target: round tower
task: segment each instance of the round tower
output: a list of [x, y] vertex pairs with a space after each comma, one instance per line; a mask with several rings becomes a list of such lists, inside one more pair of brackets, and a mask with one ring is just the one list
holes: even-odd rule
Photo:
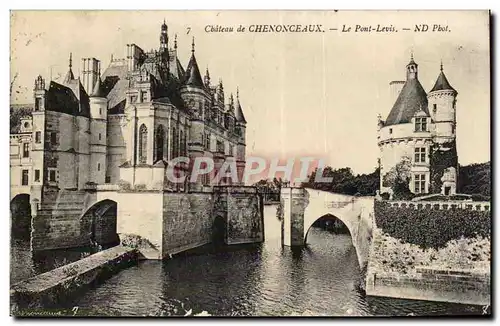
[[456, 103], [457, 91], [451, 86], [446, 77], [443, 70], [443, 66], [441, 63], [440, 73], [433, 88], [428, 94], [428, 109], [435, 126], [434, 135], [433, 135], [436, 142], [441, 143], [449, 142], [455, 140], [456, 132]]
[[106, 182], [106, 157], [107, 135], [107, 104], [108, 102], [101, 85], [101, 78], [99, 76], [93, 88], [90, 98], [90, 113], [91, 117], [90, 124], [90, 146], [89, 181], [94, 182], [98, 184], [102, 184]]

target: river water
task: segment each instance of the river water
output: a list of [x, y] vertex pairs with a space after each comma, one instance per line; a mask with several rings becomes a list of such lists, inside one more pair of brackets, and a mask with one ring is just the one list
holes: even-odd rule
[[[73, 300], [62, 303], [60, 309], [72, 309], [80, 315], [144, 316], [162, 316], [198, 314], [204, 311], [211, 315], [226, 316], [279, 316], [302, 315], [346, 316], [394, 315], [430, 315], [481, 314], [482, 307], [466, 305], [370, 297], [366, 298], [356, 290], [361, 276], [355, 250], [349, 235], [335, 234], [313, 227], [308, 236], [309, 247], [294, 252], [289, 248], [282, 248], [280, 242], [280, 222], [276, 219], [275, 206], [265, 206], [265, 243], [257, 245], [230, 247], [222, 251], [204, 247], [195, 254], [178, 256], [166, 261], [145, 261], [123, 271]], [[12, 246], [11, 281], [16, 281], [44, 271], [54, 265], [75, 260], [85, 255], [85, 249], [68, 252], [56, 252], [44, 258], [44, 264], [33, 262], [25, 248], [17, 242]]]

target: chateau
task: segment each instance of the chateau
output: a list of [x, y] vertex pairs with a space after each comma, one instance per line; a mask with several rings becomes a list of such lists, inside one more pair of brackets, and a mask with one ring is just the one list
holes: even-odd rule
[[[201, 190], [208, 186], [224, 160], [234, 159], [241, 177], [245, 163], [245, 145], [246, 123], [237, 90], [236, 97], [225, 95], [222, 80], [212, 84], [208, 69], [202, 78], [195, 55], [195, 45], [193, 37], [191, 58], [185, 70], [177, 55], [177, 37], [171, 47], [169, 43], [168, 27], [164, 22], [161, 26], [158, 49], [147, 52], [135, 44], [126, 44], [126, 58], [112, 58], [109, 65], [101, 74], [101, 62], [94, 58], [82, 59], [81, 76], [75, 77], [70, 53], [68, 71], [62, 83], [51, 81], [47, 84], [42, 75], [35, 78], [33, 115], [21, 118], [19, 132], [11, 135], [11, 186], [13, 193], [26, 193], [31, 195], [31, 200], [40, 199], [43, 189], [51, 188], [77, 190], [108, 184], [122, 184], [130, 188], [159, 189], [170, 191], [187, 191], [188, 184], [171, 184], [164, 178], [165, 168], [169, 161], [179, 156], [189, 157], [191, 161], [200, 156], [213, 158], [215, 165], [213, 176], [203, 175], [195, 183], [189, 184], [189, 190]], [[182, 163], [178, 166], [189, 174], [189, 165]], [[231, 180], [222, 179], [217, 184], [224, 184]]]
[[392, 93], [397, 98], [386, 120], [378, 119], [378, 145], [380, 149], [380, 193], [390, 192], [390, 186], [386, 179], [387, 173], [404, 173], [396, 167], [400, 162], [408, 164], [410, 168], [409, 175], [404, 176], [409, 180], [409, 190], [415, 194], [440, 193], [447, 195], [455, 194], [457, 187], [457, 176], [458, 162], [456, 148], [456, 105], [457, 91], [451, 86], [446, 77], [441, 63], [441, 70], [432, 89], [427, 93], [419, 82], [418, 75], [418, 64], [413, 60], [413, 53], [410, 61], [406, 66], [406, 81], [394, 81], [390, 83]]
[[75, 78], [70, 53], [68, 70], [63, 81], [47, 83], [41, 75], [34, 80], [34, 106], [24, 111], [10, 137], [11, 191], [11, 222], [17, 235], [29, 237], [32, 251], [87, 246], [91, 244], [113, 245], [119, 242], [140, 245], [143, 258], [158, 259], [215, 241], [223, 241], [227, 244], [261, 242], [263, 238], [262, 213], [262, 200], [256, 189], [242, 185], [245, 163], [246, 123], [237, 89], [235, 97], [225, 95], [222, 80], [212, 84], [208, 69], [202, 78], [195, 54], [195, 44], [193, 39], [189, 63], [185, 69], [177, 56], [177, 38], [170, 47], [167, 24], [163, 21], [159, 35], [159, 44], [156, 50], [145, 51], [135, 44], [126, 44], [126, 58], [112, 58], [108, 67], [101, 73], [101, 62], [94, 58], [82, 58], [81, 75]]

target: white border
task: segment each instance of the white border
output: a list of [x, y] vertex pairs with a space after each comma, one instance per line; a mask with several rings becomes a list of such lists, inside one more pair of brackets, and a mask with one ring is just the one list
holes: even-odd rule
[[[498, 57], [497, 35], [498, 31], [498, 16], [500, 12], [499, 1], [476, 0], [472, 1], [456, 1], [447, 3], [444, 1], [424, 0], [404, 2], [400, 1], [346, 1], [329, 3], [325, 1], [310, 0], [306, 1], [289, 1], [283, 2], [266, 0], [240, 1], [166, 1], [147, 1], [149, 0], [110, 2], [88, 0], [84, 2], [47, 0], [43, 1], [18, 1], [1, 1], [0, 21], [2, 28], [0, 33], [1, 43], [6, 49], [1, 52], [2, 58], [0, 62], [3, 72], [9, 72], [10, 16], [9, 9], [136, 9], [165, 9], [179, 10], [186, 9], [236, 9], [240, 10], [249, 9], [306, 9], [310, 10], [331, 9], [397, 9], [401, 10], [418, 9], [491, 9], [493, 13], [497, 15], [494, 33], [495, 38], [494, 47], [496, 56]], [[2, 195], [0, 201], [3, 214], [3, 224], [1, 228], [3, 244], [1, 261], [4, 262], [2, 270], [2, 283], [0, 308], [2, 312], [2, 325], [9, 325], [15, 323], [14, 319], [9, 317], [9, 265], [5, 262], [9, 262], [9, 238], [8, 215], [9, 203], [7, 195], [9, 191], [9, 182], [5, 181], [1, 188]], [[0, 128], [5, 134], [0, 142], [2, 157], [0, 161], [0, 170], [6, 181], [9, 177], [8, 166], [9, 147], [7, 142], [9, 127], [9, 100], [8, 91], [10, 82], [8, 73], [4, 73], [1, 83], [1, 121], [5, 127]], [[115, 320], [92, 320], [78, 321], [84, 324], [100, 325], [105, 322], [115, 324], [122, 322]], [[244, 320], [247, 322], [263, 324], [280, 321], [278, 318], [274, 320]], [[365, 321], [373, 322], [377, 319], [357, 319], [350, 322], [359, 323]], [[137, 325], [144, 323], [144, 321], [135, 319], [127, 322]], [[500, 116], [497, 112], [495, 119], [495, 126], [498, 126]], [[176, 320], [164, 320], [170, 324], [183, 322]], [[493, 93], [500, 94], [497, 82]], [[498, 238], [495, 242], [495, 253], [499, 252], [498, 247]], [[419, 324], [428, 324], [429, 320], [419, 320]], [[495, 69], [494, 73], [498, 74], [498, 63], [495, 63]], [[26, 324], [34, 324], [35, 321], [22, 321]], [[230, 323], [245, 321], [229, 319]], [[495, 145], [499, 144], [499, 140], [496, 136], [494, 140]], [[499, 185], [495, 180], [495, 188], [498, 193]], [[343, 320], [331, 320], [335, 323], [346, 322]], [[447, 322], [457, 323], [461, 320], [448, 320]], [[64, 323], [73, 321], [65, 319], [60, 321]], [[300, 323], [310, 323], [301, 318]], [[498, 315], [497, 304], [493, 309]], [[464, 318], [464, 322], [470, 323], [472, 321]], [[406, 319], [398, 322], [411, 322]], [[384, 322], [389, 320], [384, 319], [377, 322]], [[496, 106], [491, 110], [496, 112]], [[498, 171], [495, 163], [494, 170]], [[281, 322], [288, 322], [288, 320], [281, 320]], [[53, 319], [44, 322], [53, 322]], [[208, 320], [199, 320], [206, 323]], [[495, 154], [494, 160], [498, 162]], [[493, 302], [498, 303], [498, 299]]]

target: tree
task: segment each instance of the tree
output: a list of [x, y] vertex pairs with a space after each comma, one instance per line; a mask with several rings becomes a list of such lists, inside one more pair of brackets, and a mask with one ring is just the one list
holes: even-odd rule
[[409, 189], [409, 185], [411, 178], [411, 158], [404, 156], [400, 162], [390, 169], [388, 173], [383, 176], [383, 185], [392, 189], [394, 199], [409, 199], [414, 196]]

